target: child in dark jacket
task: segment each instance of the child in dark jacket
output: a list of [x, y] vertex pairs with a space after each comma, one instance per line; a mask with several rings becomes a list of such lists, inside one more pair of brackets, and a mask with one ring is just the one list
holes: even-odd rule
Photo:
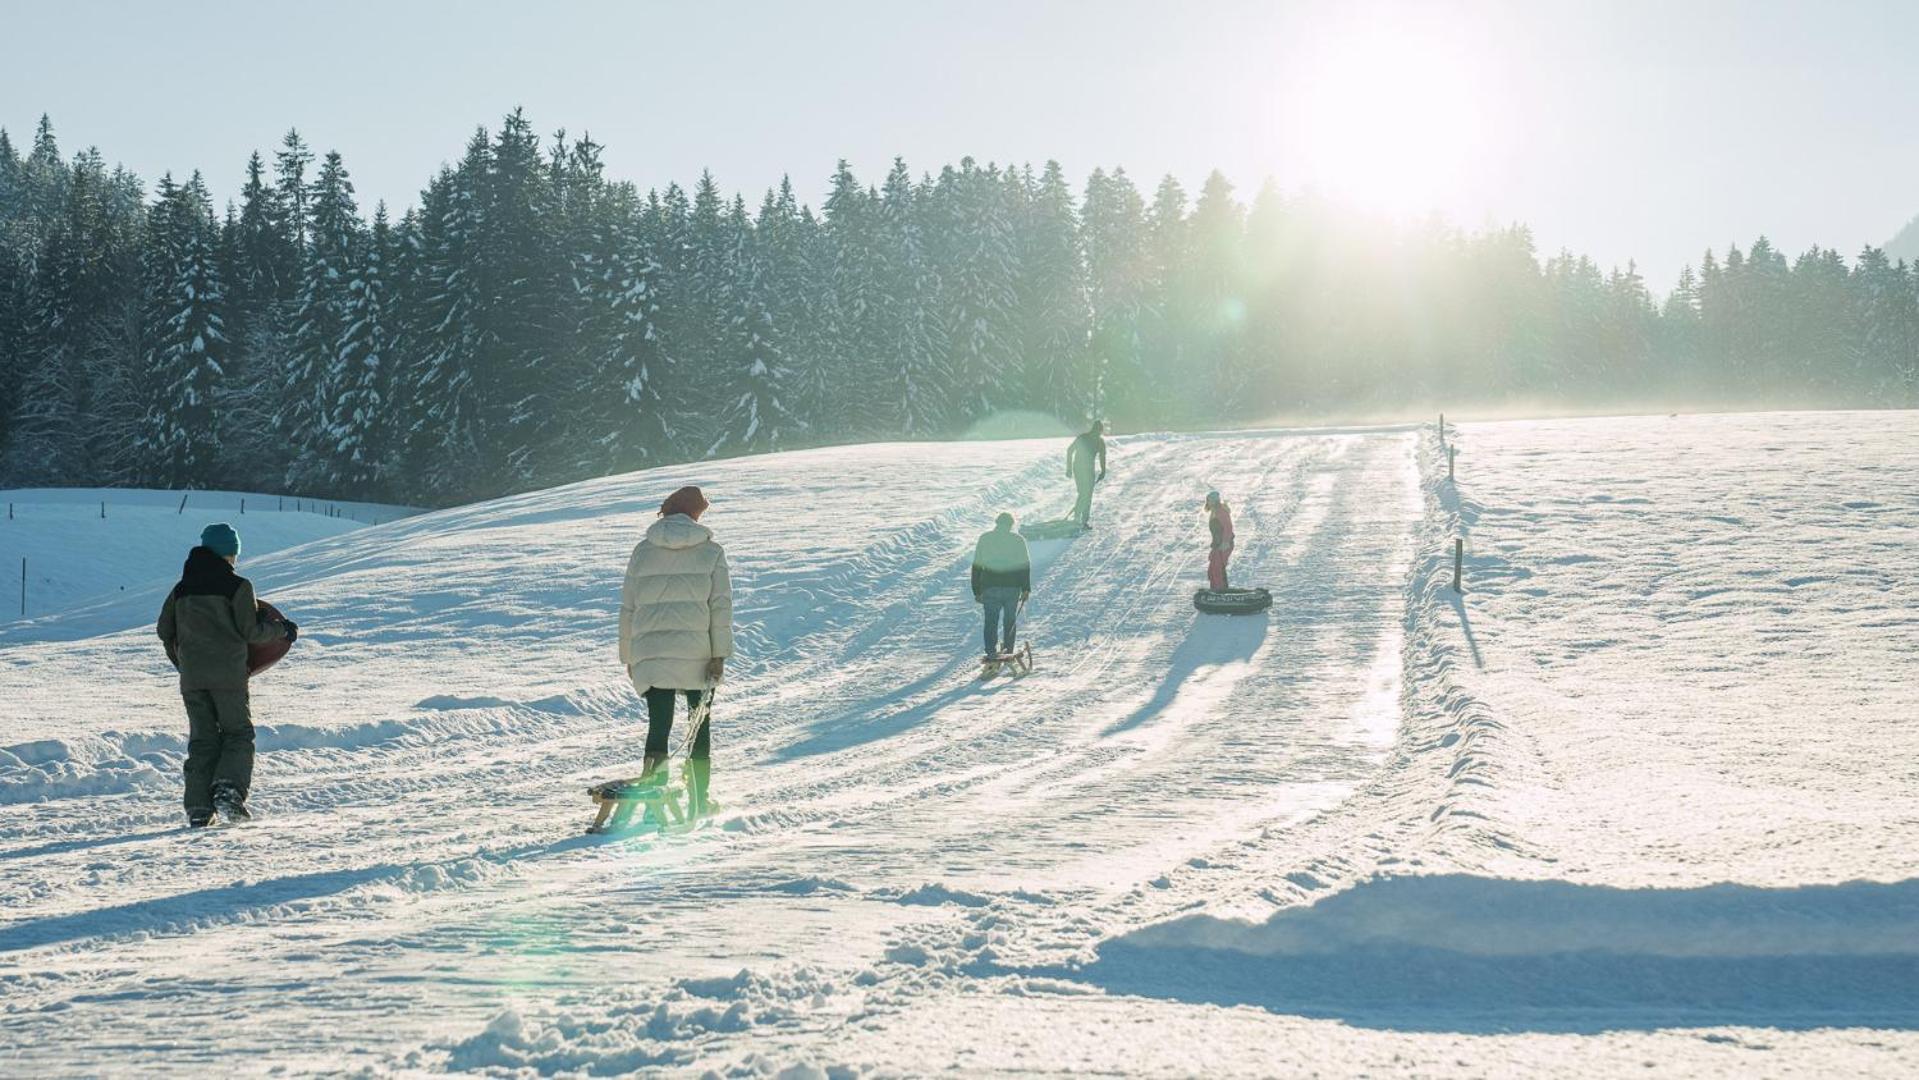
[[250, 816], [245, 806], [254, 762], [254, 736], [248, 696], [248, 647], [297, 638], [297, 626], [289, 620], [262, 618], [251, 583], [234, 572], [241, 541], [230, 524], [209, 524], [185, 561], [182, 579], [168, 594], [156, 626], [168, 657], [177, 669], [190, 728], [183, 800], [191, 827], [208, 825], [217, 809], [227, 820], [243, 820]]

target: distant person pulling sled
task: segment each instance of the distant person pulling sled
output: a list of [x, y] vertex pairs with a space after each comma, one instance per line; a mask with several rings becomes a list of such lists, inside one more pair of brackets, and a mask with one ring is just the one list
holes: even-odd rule
[[296, 640], [298, 629], [291, 621], [263, 614], [250, 581], [234, 572], [241, 546], [237, 532], [225, 522], [207, 526], [186, 559], [181, 580], [167, 595], [157, 622], [157, 633], [177, 673], [189, 724], [188, 752], [184, 767], [184, 804], [190, 827], [208, 826], [217, 810], [228, 822], [251, 818], [246, 806], [256, 754], [248, 688], [249, 648]]
[[[725, 555], [710, 529], [697, 521], [709, 505], [698, 486], [678, 489], [663, 502], [658, 517], [630, 557], [623, 588], [619, 632], [620, 659], [646, 702], [649, 719], [641, 781], [650, 781], [668, 755], [676, 696], [685, 696], [693, 726], [686, 772], [690, 813], [705, 813], [710, 775], [710, 713], [713, 695], [733, 648], [731, 583]], [[634, 807], [628, 802], [612, 824], [623, 825]]]
[[1076, 484], [1077, 496], [1072, 517], [1081, 528], [1088, 528], [1094, 485], [1103, 480], [1107, 469], [1106, 444], [1103, 438], [1103, 422], [1095, 420], [1088, 431], [1076, 437], [1069, 446], [1067, 457], [1067, 471]]
[[1015, 654], [1018, 614], [1031, 593], [1031, 563], [1027, 542], [1015, 529], [1015, 517], [1009, 513], [1000, 513], [993, 530], [982, 534], [977, 541], [971, 571], [971, 588], [976, 601], [984, 607], [984, 662], [992, 673], [1000, 663], [1018, 663], [1022, 669], [1030, 669], [1030, 650], [1023, 654]]
[[1208, 579], [1211, 590], [1223, 592], [1229, 588], [1226, 567], [1234, 548], [1234, 531], [1230, 511], [1217, 491], [1210, 491], [1205, 498], [1211, 540], [1208, 563]]

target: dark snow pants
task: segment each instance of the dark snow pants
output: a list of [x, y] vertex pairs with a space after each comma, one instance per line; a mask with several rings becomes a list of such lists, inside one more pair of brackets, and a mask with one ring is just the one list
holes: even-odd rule
[[211, 814], [213, 810], [212, 788], [217, 784], [232, 784], [243, 801], [250, 788], [255, 755], [255, 739], [247, 688], [182, 691], [189, 722], [188, 754], [184, 766], [184, 805], [189, 815]]
[[[669, 754], [669, 738], [674, 719], [676, 695], [684, 694], [690, 714], [697, 709], [703, 697], [710, 699], [712, 690], [676, 690], [653, 687], [647, 689], [644, 694], [649, 720], [645, 748], [646, 755], [663, 757]], [[693, 760], [706, 761], [710, 755], [710, 722], [703, 722], [694, 736], [689, 756]]]
[[995, 586], [984, 589], [980, 597], [984, 612], [984, 644], [987, 655], [1001, 655], [1013, 651], [1015, 645], [1016, 629], [1020, 592], [1019, 588]]

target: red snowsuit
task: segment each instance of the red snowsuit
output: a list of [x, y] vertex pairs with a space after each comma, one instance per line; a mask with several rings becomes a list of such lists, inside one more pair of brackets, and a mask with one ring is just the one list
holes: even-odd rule
[[1234, 531], [1230, 512], [1223, 500], [1209, 513], [1209, 527], [1212, 539], [1208, 562], [1208, 576], [1210, 588], [1216, 591], [1222, 591], [1228, 588], [1226, 566], [1234, 547]]

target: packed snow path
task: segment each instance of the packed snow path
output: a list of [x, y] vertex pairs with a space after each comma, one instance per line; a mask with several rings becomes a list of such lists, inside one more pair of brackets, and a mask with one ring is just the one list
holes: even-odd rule
[[[1757, 881], [1838, 883], [1870, 873], [1881, 891], [1630, 894], [1631, 901], [1554, 880], [1568, 871], [1608, 886], [1734, 880], [1765, 815], [1716, 822], [1718, 847], [1641, 820], [1642, 846], [1588, 844], [1632, 808], [1576, 782], [1591, 767], [1631, 791], [1632, 744], [1524, 711], [1528, 666], [1562, 670], [1637, 647], [1630, 624], [1576, 635], [1514, 588], [1585, 561], [1568, 547], [1553, 501], [1580, 486], [1588, 428], [1466, 431], [1462, 466], [1486, 470], [1484, 491], [1442, 484], [1432, 434], [1393, 430], [1132, 438], [1116, 444], [1091, 534], [1035, 546], [1040, 578], [1024, 628], [1040, 668], [1022, 681], [977, 682], [978, 614], [963, 583], [972, 540], [1002, 507], [1031, 520], [1061, 516], [1072, 498], [1059, 443], [865, 447], [661, 470], [445, 512], [299, 548], [242, 567], [307, 629], [296, 656], [256, 686], [261, 824], [200, 835], [178, 828], [179, 705], [147, 625], [157, 596], [86, 614], [133, 629], [76, 642], [0, 632], [0, 698], [10, 710], [0, 769], [0, 1061], [33, 1073], [195, 1072], [247, 1062], [305, 1071], [493, 1070], [601, 1074], [656, 1068], [1220, 1072], [1634, 1068], [1656, 1057], [1685, 1072], [1764, 1070], [1761, 1043], [1893, 1072], [1909, 1049], [1911, 856], [1868, 851], [1911, 831], [1912, 776], [1876, 778], [1891, 817], [1850, 816], [1867, 849], [1772, 861]], [[638, 757], [639, 706], [613, 659], [612, 628], [623, 559], [663, 493], [688, 480], [706, 484], [735, 569], [741, 654], [716, 706], [716, 822], [687, 837], [583, 839], [586, 782], [629, 771]], [[1590, 948], [1638, 910], [1647, 950], [1727, 948], [1692, 923], [1736, 927], [1731, 936], [1836, 940], [1891, 992], [1839, 1003], [1897, 1031], [1666, 1034], [1657, 1002], [1602, 967], [1555, 967], [1552, 950]], [[1201, 618], [1189, 601], [1204, 574], [1200, 495], [1216, 486], [1233, 502], [1241, 539], [1233, 577], [1274, 589], [1270, 618]], [[1824, 639], [1910, 617], [1910, 581], [1878, 576], [1831, 595]], [[1702, 1025], [1844, 1026], [1760, 997], [1695, 1010]], [[1837, 525], [1912, 535], [1911, 468], [1882, 476], [1881, 516]], [[1471, 536], [1474, 586], [1463, 606], [1438, 588], [1453, 533]], [[1390, 945], [1410, 933], [1415, 952], [1372, 952], [1378, 972], [1337, 951], [1344, 939]], [[1687, 788], [1691, 747], [1650, 766], [1665, 789]], [[1911, 653], [1875, 651], [1870, 680], [1898, 679]], [[1515, 1011], [1549, 985], [1589, 999]], [[1653, 483], [1649, 498], [1676, 499], [1696, 480], [1686, 473]], [[1786, 970], [1817, 998], [1834, 969]], [[1429, 970], [1434, 947], [1468, 958], [1467, 972]], [[1330, 969], [1297, 955], [1301, 936], [1334, 951]], [[1521, 511], [1527, 527], [1492, 536], [1488, 517]], [[1848, 553], [1889, 575], [1897, 550]], [[1615, 523], [1583, 496], [1573, 501], [1595, 526]], [[1433, 1013], [1434, 987], [1468, 1011]], [[1686, 648], [1715, 652], [1706, 622]], [[1873, 437], [1907, 437], [1910, 413]], [[182, 1018], [217, 1017], [217, 1039]], [[1680, 987], [1699, 967], [1658, 970]]]

